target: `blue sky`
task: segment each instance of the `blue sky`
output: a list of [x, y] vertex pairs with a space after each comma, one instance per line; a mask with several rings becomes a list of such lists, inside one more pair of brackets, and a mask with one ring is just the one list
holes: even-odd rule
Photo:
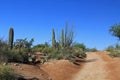
[[116, 41], [117, 43], [117, 38], [113, 37], [108, 31], [111, 25], [115, 24], [120, 22], [120, 0], [0, 0], [0, 37], [2, 37], [5, 39], [9, 38], [8, 37], [8, 31], [10, 27], [13, 27], [15, 32], [15, 39], [26, 38], [30, 39], [33, 38], [35, 39], [34, 45], [40, 43], [49, 42], [51, 39], [51, 32], [52, 28], [54, 28], [56, 32], [57, 36], [58, 35], [61, 29], [65, 27], [66, 22], [70, 23], [68, 24], [70, 25], [74, 25], [75, 38], [74, 39], [76, 42], [83, 43], [88, 47], [90, 48], [94, 48], [94, 47], [101, 50], [106, 48], [107, 46], [111, 45], [115, 45]]

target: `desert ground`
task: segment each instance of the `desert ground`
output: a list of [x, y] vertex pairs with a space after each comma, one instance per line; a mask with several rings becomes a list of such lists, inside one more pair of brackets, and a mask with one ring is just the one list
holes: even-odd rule
[[35, 65], [20, 64], [16, 66], [17, 65], [12, 65], [13, 70], [23, 76], [29, 80], [33, 78], [36, 78], [40, 80], [120, 80], [120, 75], [119, 77], [120, 71], [120, 58], [113, 58], [108, 55], [108, 52], [104, 51], [101, 51], [97, 52], [87, 52], [87, 58], [84, 60], [78, 60], [77, 64], [74, 64], [66, 60], [53, 60], [40, 65]]

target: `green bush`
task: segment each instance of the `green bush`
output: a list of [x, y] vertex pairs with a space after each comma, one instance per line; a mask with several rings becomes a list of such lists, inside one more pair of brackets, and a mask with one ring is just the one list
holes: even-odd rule
[[7, 57], [9, 56], [8, 52], [9, 52], [7, 44], [7, 42], [0, 38], [0, 63], [5, 62], [9, 59]]
[[6, 55], [5, 53], [4, 55], [4, 53], [0, 51], [0, 63], [3, 63], [8, 61], [8, 59]]
[[53, 48], [52, 47], [52, 52], [49, 52], [48, 55], [48, 59], [58, 59], [56, 60], [62, 59], [62, 56], [59, 51]]
[[94, 52], [99, 51], [95, 48], [86, 48], [86, 50], [84, 51], [89, 52]]
[[119, 49], [115, 49], [111, 51], [110, 51], [109, 55], [113, 57], [120, 57], [120, 50]]
[[[48, 55], [49, 59], [58, 59], [56, 60], [63, 59], [70, 60], [74, 58], [75, 57], [82, 58], [86, 58], [87, 57], [84, 51], [83, 51], [79, 49], [80, 50], [67, 49], [60, 49], [56, 50], [58, 49], [53, 49], [52, 52], [51, 51]], [[73, 59], [72, 61], [74, 61]]]
[[107, 49], [105, 50], [110, 52], [114, 50], [115, 49], [114, 46], [108, 46], [108, 48], [105, 48]]
[[110, 56], [115, 57], [120, 57], [120, 45], [118, 44], [114, 45], [116, 46], [107, 46], [109, 47], [105, 50], [108, 51]]
[[75, 48], [78, 48], [84, 51], [86, 50], [86, 46], [82, 43], [76, 43], [72, 46]]
[[47, 54], [52, 52], [53, 51], [54, 53], [54, 49], [51, 47], [46, 47], [42, 49], [43, 54], [44, 53], [48, 53]]
[[35, 52], [42, 52], [44, 48], [38, 47], [34, 48], [32, 48], [32, 51]]
[[25, 48], [23, 51], [22, 49], [20, 53], [19, 50], [11, 50], [9, 53], [8, 61], [9, 60], [11, 62], [18, 62], [27, 63], [28, 61], [28, 52]]
[[0, 80], [16, 80], [17, 78], [17, 74], [13, 72], [13, 71], [10, 67], [6, 66], [0, 66]]

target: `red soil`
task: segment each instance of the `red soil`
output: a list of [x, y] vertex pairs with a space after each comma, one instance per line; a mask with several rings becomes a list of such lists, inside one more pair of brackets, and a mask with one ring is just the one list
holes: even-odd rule
[[[81, 80], [81, 71], [83, 76], [84, 77], [86, 78], [82, 80], [91, 80], [90, 77], [91, 75], [92, 80], [120, 80], [120, 58], [112, 58], [106, 54], [108, 54], [108, 52], [103, 51], [99, 52], [93, 52], [87, 54], [89, 54], [87, 59], [85, 59], [89, 62], [79, 62], [80, 65], [76, 65], [66, 60], [53, 60], [49, 62], [47, 62], [41, 65], [37, 66], [29, 65], [25, 64], [21, 64], [18, 66], [14, 66], [12, 63], [12, 69], [13, 67], [14, 71], [26, 77], [35, 77], [40, 79], [41, 80]], [[90, 76], [89, 76], [84, 76], [88, 74], [89, 75], [90, 72]], [[103, 75], [103, 77], [98, 76], [100, 75]], [[106, 72], [101, 72], [103, 70]], [[99, 73], [99, 75], [97, 74]], [[95, 76], [96, 74], [97, 76]], [[92, 60], [94, 61], [91, 61]], [[77, 75], [79, 76], [76, 76]], [[74, 79], [75, 78], [77, 79]]]
[[45, 63], [45, 64], [40, 66], [42, 70], [43, 70], [49, 74], [52, 78], [54, 80], [68, 80], [72, 79], [72, 78], [74, 75], [76, 73], [80, 70], [81, 66], [80, 64], [79, 66], [69, 62], [70, 61], [64, 60], [60, 60], [56, 61], [57, 60], [53, 61], [50, 63]]

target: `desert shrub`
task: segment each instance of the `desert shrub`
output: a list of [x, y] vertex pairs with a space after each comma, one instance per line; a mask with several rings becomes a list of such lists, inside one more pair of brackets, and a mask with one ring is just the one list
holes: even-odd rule
[[[4, 41], [5, 41], [0, 39], [0, 61], [2, 64], [3, 62], [13, 61], [13, 59], [19, 60], [18, 59], [21, 59], [21, 57], [20, 57], [21, 55], [18, 54], [18, 50], [13, 49], [11, 50], [11, 49], [9, 49], [9, 46], [7, 45], [7, 42]], [[15, 60], [14, 60], [15, 61]]]
[[0, 53], [0, 63], [7, 62], [8, 59], [7, 58], [5, 55]]
[[32, 48], [32, 51], [35, 52], [42, 52], [44, 48], [38, 47], [34, 47], [36, 48]]
[[78, 48], [84, 51], [86, 50], [86, 46], [82, 43], [76, 43], [72, 46], [75, 48]]
[[110, 52], [114, 50], [115, 49], [114, 46], [109, 46], [106, 48], [107, 49], [105, 50]]
[[57, 59], [58, 60], [62, 58], [62, 56], [58, 50], [53, 48], [52, 47], [52, 52], [49, 52], [48, 55], [48, 59]]
[[109, 47], [105, 50], [108, 51], [110, 56], [115, 57], [120, 57], [120, 45], [118, 44], [114, 45], [116, 46], [107, 46]]
[[7, 62], [8, 58], [7, 57], [7, 51], [0, 50], [0, 63]]
[[52, 52], [53, 51], [54, 53], [54, 49], [51, 47], [46, 47], [42, 49], [43, 54], [44, 53], [48, 53], [47, 54]]
[[87, 56], [85, 53], [85, 51], [82, 51], [84, 50], [78, 47], [74, 47], [73, 50], [73, 56], [80, 58], [86, 58]]
[[73, 56], [80, 58], [86, 58], [88, 56], [84, 53], [86, 52], [82, 52], [82, 51], [78, 53], [74, 53]]
[[5, 62], [7, 62], [9, 55], [9, 51], [8, 46], [6, 41], [0, 38], [0, 63]]
[[52, 51], [49, 53], [48, 54], [49, 59], [58, 59], [56, 60], [64, 59], [68, 59], [70, 56], [70, 52], [66, 49], [67, 50], [61, 49], [56, 49], [52, 48]]
[[[120, 39], [120, 23], [116, 23], [118, 24], [115, 24], [110, 27], [109, 31], [112, 35], [113, 36], [118, 38], [119, 41]], [[109, 55], [115, 57], [120, 57], [120, 46], [117, 42], [116, 46], [111, 48], [112, 47], [108, 47], [108, 51], [110, 52]]]
[[[49, 59], [52, 59], [50, 58], [55, 59], [65, 59], [70, 60], [74, 58], [72, 57], [76, 57], [74, 56], [81, 58], [85, 58], [86, 55], [84, 51], [86, 47], [84, 46], [86, 45], [78, 43], [74, 44], [74, 32], [72, 27], [70, 28], [68, 28], [68, 24], [67, 23], [65, 29], [62, 29], [60, 34], [62, 35], [57, 36], [58, 38], [58, 40], [55, 39], [55, 33], [53, 28], [52, 33], [53, 31], [52, 36], [52, 49], [51, 50], [53, 51], [49, 51], [48, 54]], [[45, 53], [46, 52], [49, 50], [45, 49]], [[82, 51], [79, 51], [80, 50]]]
[[6, 66], [0, 66], [0, 80], [16, 80], [17, 78], [17, 74], [13, 72], [13, 71], [10, 67]]
[[9, 60], [11, 62], [16, 62], [27, 63], [28, 61], [28, 50], [24, 49], [23, 50], [22, 49], [20, 53], [19, 50], [11, 50], [9, 53], [8, 61]]
[[28, 60], [29, 56], [28, 58], [28, 53], [32, 51], [31, 48], [32, 44], [34, 40], [35, 39], [31, 39], [29, 42], [27, 39], [27, 38], [23, 39], [17, 39], [15, 43], [14, 44], [14, 45], [13, 49], [9, 51], [9, 55], [8, 60], [11, 62], [17, 62], [24, 63], [28, 63]]
[[37, 51], [39, 52], [46, 53], [48, 57], [48, 59], [57, 59], [57, 60], [61, 59], [65, 59], [69, 60], [73, 59], [73, 57], [85, 58], [86, 56], [85, 52], [83, 51], [87, 48], [86, 47], [84, 44], [76, 43], [74, 46], [74, 32], [72, 26], [69, 30], [68, 25], [67, 23], [65, 29], [62, 29], [60, 35], [57, 36], [58, 40], [56, 40], [55, 32], [53, 28], [52, 31], [52, 41], [51, 39], [52, 43], [52, 46], [49, 46], [48, 43], [43, 44], [39, 44], [35, 46], [34, 45], [32, 49], [35, 53]]
[[75, 64], [76, 62], [76, 60], [71, 58], [70, 57], [69, 61]]
[[99, 51], [95, 48], [86, 48], [86, 50], [84, 51], [89, 52], [94, 52]]
[[115, 57], [120, 57], [120, 50], [119, 49], [115, 49], [109, 52], [109, 54], [110, 56]]

